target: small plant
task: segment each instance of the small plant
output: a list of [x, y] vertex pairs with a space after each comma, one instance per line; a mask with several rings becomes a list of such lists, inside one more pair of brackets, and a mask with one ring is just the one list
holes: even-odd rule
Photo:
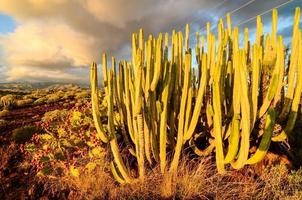
[[39, 98], [33, 102], [33, 105], [38, 105], [45, 104], [47, 100], [47, 97], [41, 97]]
[[[9, 122], [5, 120], [1, 119], [0, 120], [0, 127], [4, 127], [9, 124]], [[0, 115], [0, 117], [1, 117], [1, 116]]]
[[46, 103], [53, 103], [59, 101], [61, 98], [60, 94], [54, 93], [55, 94], [51, 94], [47, 96], [46, 97]]
[[17, 100], [16, 103], [17, 108], [18, 107], [22, 107], [30, 105], [35, 101], [32, 99], [24, 99], [22, 100]]
[[285, 165], [281, 164], [279, 165], [273, 166], [265, 168], [261, 173], [261, 174], [259, 178], [261, 186], [259, 189], [258, 198], [265, 199], [263, 198], [272, 199], [297, 199], [297, 200], [302, 198], [302, 173], [301, 169], [296, 171], [289, 171]]
[[69, 113], [66, 109], [62, 109], [64, 110], [55, 110], [47, 112], [46, 112], [42, 118], [42, 122], [46, 124], [47, 123], [57, 124], [55, 123], [58, 121], [63, 121], [63, 119], [65, 119]]
[[86, 97], [86, 99], [90, 97], [90, 92], [88, 91], [79, 91], [81, 92], [77, 92], [75, 95], [75, 98], [78, 99], [85, 99]]
[[74, 109], [70, 111], [64, 110], [56, 110], [45, 113], [45, 114], [40, 125], [45, 132], [41, 134], [35, 134], [30, 142], [26, 143], [23, 148], [27, 155], [29, 160], [33, 161], [32, 163], [38, 176], [50, 175], [58, 177], [66, 176], [77, 177], [86, 172], [92, 171], [100, 165], [104, 166], [106, 151], [96, 137], [96, 133], [93, 129], [93, 125], [88, 106], [84, 105], [81, 109]]
[[8, 110], [12, 108], [13, 108], [13, 107], [15, 104], [16, 100], [16, 96], [14, 95], [8, 94], [10, 95], [8, 95], [1, 97], [0, 102], [4, 109]]
[[26, 127], [21, 127], [16, 129], [12, 131], [12, 139], [17, 143], [23, 143], [30, 140], [32, 136], [36, 133], [40, 132], [39, 128], [38, 128], [35, 126], [24, 126]]
[[5, 110], [0, 111], [0, 117], [4, 117], [8, 115], [10, 113], [7, 109], [3, 109]]

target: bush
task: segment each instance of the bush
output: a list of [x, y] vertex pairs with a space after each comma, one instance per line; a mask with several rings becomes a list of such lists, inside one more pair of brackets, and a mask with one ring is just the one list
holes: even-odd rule
[[90, 96], [90, 92], [88, 91], [83, 91], [76, 93], [76, 99], [78, 99], [89, 98]]
[[61, 98], [59, 94], [53, 94], [49, 95], [45, 98], [47, 98], [46, 102], [49, 103], [53, 103], [59, 101]]
[[63, 110], [55, 110], [46, 113], [42, 119], [41, 125], [45, 133], [41, 134], [36, 134], [32, 137], [31, 141], [25, 144], [24, 148], [30, 160], [33, 160], [32, 164], [38, 176], [50, 175], [59, 177], [64, 176], [76, 177], [88, 170], [93, 170], [96, 166], [103, 165], [106, 153], [100, 142], [97, 138], [96, 133], [93, 129], [93, 123], [90, 114], [84, 105], [80, 111], [75, 109], [71, 111]]
[[50, 122], [64, 119], [68, 114], [68, 111], [65, 109], [61, 110], [56, 110], [50, 111], [45, 113], [41, 121], [45, 123], [48, 122]]
[[63, 107], [67, 107], [71, 104], [68, 103], [65, 103], [64, 102]]
[[33, 91], [31, 94], [32, 98], [37, 99], [38, 99], [46, 95], [43, 91], [42, 93], [42, 90], [36, 90], [38, 91]]
[[38, 99], [33, 102], [33, 105], [38, 105], [45, 104], [47, 100], [47, 97], [42, 97]]
[[64, 96], [63, 97], [64, 99], [68, 99], [75, 96], [75, 92], [73, 90], [65, 92]]
[[285, 165], [284, 164], [280, 164], [280, 165], [273, 166], [265, 168], [265, 170], [261, 173], [260, 178], [260, 182], [262, 185], [260, 189], [260, 191], [258, 195], [260, 199], [298, 199], [302, 199], [302, 168], [296, 171], [289, 171]]
[[0, 101], [2, 106], [6, 109], [10, 109], [13, 108], [14, 104], [15, 106], [16, 96], [14, 95], [8, 94], [10, 95], [6, 95], [2, 97], [1, 97]]
[[8, 115], [10, 112], [8, 110], [4, 109], [5, 110], [0, 111], [0, 117], [4, 117]]
[[10, 123], [8, 121], [0, 119], [0, 127], [4, 127], [8, 125]]
[[24, 126], [26, 127], [21, 127], [14, 130], [13, 130], [12, 134], [12, 138], [15, 142], [19, 143], [23, 143], [29, 140], [30, 140], [33, 135], [34, 134], [41, 131], [40, 130], [40, 129], [34, 126]]
[[28, 95], [24, 95], [22, 99], [24, 100], [31, 99], [35, 98], [33, 94], [26, 94]]
[[22, 107], [27, 106], [33, 103], [35, 101], [32, 99], [25, 99], [21, 100], [17, 100], [16, 103], [17, 108], [18, 107]]

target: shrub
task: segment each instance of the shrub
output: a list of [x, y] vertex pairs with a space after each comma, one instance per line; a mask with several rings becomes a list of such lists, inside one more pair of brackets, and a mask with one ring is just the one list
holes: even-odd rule
[[90, 92], [88, 91], [79, 91], [81, 92], [77, 92], [75, 96], [76, 99], [80, 99], [89, 98], [90, 96]]
[[35, 126], [24, 126], [26, 127], [21, 127], [13, 130], [12, 134], [12, 138], [15, 142], [19, 143], [23, 143], [30, 140], [31, 138], [35, 133], [40, 132], [40, 129]]
[[8, 121], [1, 119], [0, 120], [0, 127], [4, 127], [8, 125], [10, 123]]
[[9, 115], [10, 112], [8, 110], [4, 109], [5, 110], [0, 111], [0, 117], [4, 117], [8, 115]]
[[47, 98], [46, 102], [49, 103], [53, 103], [59, 101], [61, 99], [60, 94], [58, 94], [54, 93], [56, 94], [51, 94], [46, 97]]
[[10, 109], [13, 108], [14, 104], [15, 106], [16, 96], [14, 95], [8, 94], [10, 95], [6, 95], [2, 97], [1, 97], [0, 101], [2, 106], [6, 109]]
[[281, 165], [270, 166], [264, 169], [261, 173], [259, 179], [259, 183], [261, 184], [259, 188], [258, 197], [260, 199], [302, 199], [302, 168], [298, 170], [294, 171], [289, 171], [284, 164], [279, 164]]
[[33, 99], [35, 98], [35, 95], [31, 94], [26, 94], [28, 95], [24, 95], [22, 99], [24, 100]]
[[68, 99], [75, 96], [75, 92], [73, 90], [65, 92], [64, 96], [63, 97], [64, 99]]
[[33, 102], [33, 105], [39, 105], [43, 104], [47, 102], [47, 97], [42, 97], [38, 99]]
[[17, 108], [18, 107], [22, 107], [27, 106], [33, 103], [35, 101], [32, 99], [25, 99], [21, 100], [17, 100], [16, 103]]
[[66, 176], [77, 177], [86, 171], [92, 170], [97, 166], [101, 164], [104, 165], [104, 161], [106, 153], [96, 136], [96, 132], [93, 129], [93, 122], [87, 110], [87, 106], [83, 106], [80, 110], [75, 110], [70, 111], [64, 110], [57, 110], [46, 113], [42, 120], [41, 126], [46, 133], [40, 134], [35, 134], [30, 142], [26, 143], [24, 149], [27, 153], [29, 159], [33, 159], [32, 163], [36, 171], [37, 175], [41, 176], [49, 174], [59, 177]]
[[56, 110], [50, 111], [45, 113], [41, 121], [45, 123], [49, 122], [53, 122], [62, 121], [62, 119], [65, 119], [69, 113], [66, 109], [62, 109], [64, 110]]

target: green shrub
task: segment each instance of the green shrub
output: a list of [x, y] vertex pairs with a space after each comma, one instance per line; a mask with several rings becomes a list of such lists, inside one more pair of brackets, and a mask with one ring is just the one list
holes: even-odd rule
[[30, 140], [33, 135], [34, 134], [38, 132], [40, 132], [39, 128], [38, 128], [34, 126], [24, 126], [26, 127], [21, 127], [14, 130], [13, 130], [12, 134], [12, 138], [15, 142], [19, 143], [23, 143], [29, 140]]
[[68, 115], [68, 111], [65, 109], [61, 110], [56, 110], [50, 111], [45, 113], [41, 121], [44, 122], [52, 121], [64, 118], [65, 117]]
[[49, 95], [48, 94], [46, 102], [49, 103], [53, 103], [59, 101], [61, 99], [60, 94], [55, 94], [57, 93]]
[[[92, 171], [98, 166], [103, 166], [106, 153], [105, 149], [100, 144], [95, 131], [93, 131], [93, 122], [90, 116], [90, 111], [85, 112], [84, 107], [83, 110], [56, 110], [45, 113], [41, 125], [45, 133], [41, 134], [36, 134], [32, 137], [31, 141], [25, 144], [25, 150], [33, 167], [36, 171], [38, 176], [50, 175], [54, 177], [59, 177], [63, 175], [65, 177], [77, 177], [86, 171]], [[73, 160], [72, 164], [69, 163]]]
[[38, 105], [45, 104], [47, 100], [47, 97], [42, 97], [38, 99], [33, 102], [33, 105]]

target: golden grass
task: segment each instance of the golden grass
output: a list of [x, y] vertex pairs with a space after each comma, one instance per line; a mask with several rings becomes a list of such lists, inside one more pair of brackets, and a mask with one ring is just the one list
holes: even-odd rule
[[251, 167], [236, 171], [231, 171], [224, 174], [218, 174], [213, 160], [210, 158], [200, 158], [192, 159], [186, 158], [182, 160], [175, 176], [171, 176], [166, 174], [162, 175], [158, 166], [148, 172], [143, 182], [136, 182], [132, 184], [121, 185], [115, 182], [110, 173], [108, 166], [98, 167], [93, 173], [81, 174], [79, 178], [69, 177], [65, 177], [57, 180], [52, 184], [48, 181], [48, 189], [52, 190], [54, 194], [59, 190], [66, 190], [67, 187], [71, 192], [67, 195], [69, 199], [302, 199], [302, 171], [290, 173], [284, 165], [280, 165], [266, 169], [260, 175], [256, 174], [255, 170]]

